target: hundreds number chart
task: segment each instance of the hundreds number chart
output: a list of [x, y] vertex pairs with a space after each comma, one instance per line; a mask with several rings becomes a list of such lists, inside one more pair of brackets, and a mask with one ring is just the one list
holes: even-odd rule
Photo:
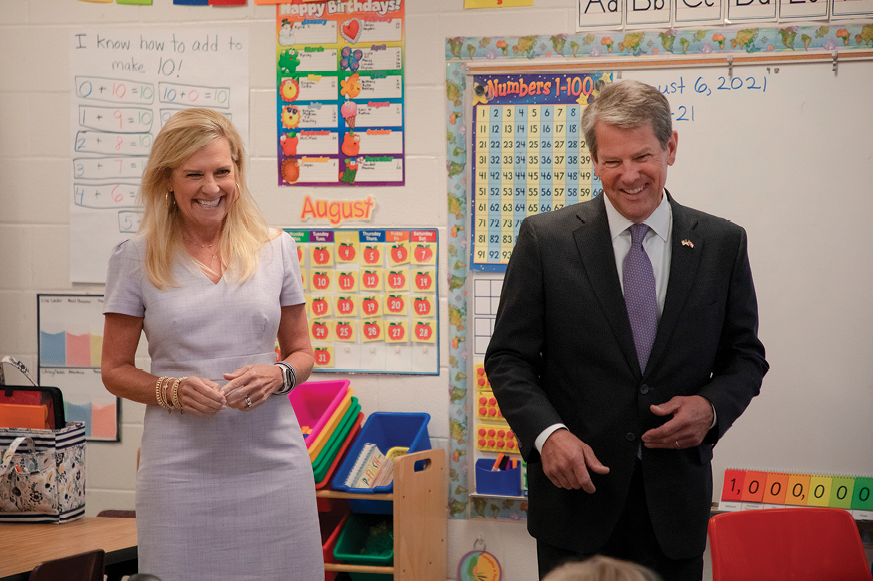
[[565, 74], [541, 75], [474, 75], [472, 214], [471, 270], [503, 272], [510, 258], [522, 220], [528, 216], [559, 209], [592, 198], [602, 191], [599, 180], [593, 174], [590, 155], [581, 127], [583, 109], [594, 98], [596, 85], [603, 73], [577, 75]]

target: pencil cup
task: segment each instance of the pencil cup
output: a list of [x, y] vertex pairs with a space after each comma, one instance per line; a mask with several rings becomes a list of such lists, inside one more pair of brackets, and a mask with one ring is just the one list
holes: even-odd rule
[[520, 465], [515, 468], [508, 468], [503, 470], [493, 471], [494, 459], [478, 459], [476, 463], [475, 478], [476, 492], [480, 494], [506, 496], [521, 496]]

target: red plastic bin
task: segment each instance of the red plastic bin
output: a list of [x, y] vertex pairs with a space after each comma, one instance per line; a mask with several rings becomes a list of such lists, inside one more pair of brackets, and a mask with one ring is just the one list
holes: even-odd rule
[[[319, 512], [319, 520], [323, 552], [323, 558], [325, 563], [336, 563], [339, 561], [332, 555], [344, 525], [348, 519], [351, 511], [347, 502], [340, 499], [333, 499], [334, 501], [331, 506], [331, 510], [324, 512]], [[325, 571], [325, 581], [333, 581], [339, 573], [332, 571]]]

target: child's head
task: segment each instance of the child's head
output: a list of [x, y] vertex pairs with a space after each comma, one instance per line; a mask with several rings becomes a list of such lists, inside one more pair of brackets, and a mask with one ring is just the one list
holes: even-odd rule
[[637, 564], [599, 555], [580, 562], [569, 562], [562, 565], [547, 574], [543, 581], [661, 581], [660, 577], [652, 570]]

